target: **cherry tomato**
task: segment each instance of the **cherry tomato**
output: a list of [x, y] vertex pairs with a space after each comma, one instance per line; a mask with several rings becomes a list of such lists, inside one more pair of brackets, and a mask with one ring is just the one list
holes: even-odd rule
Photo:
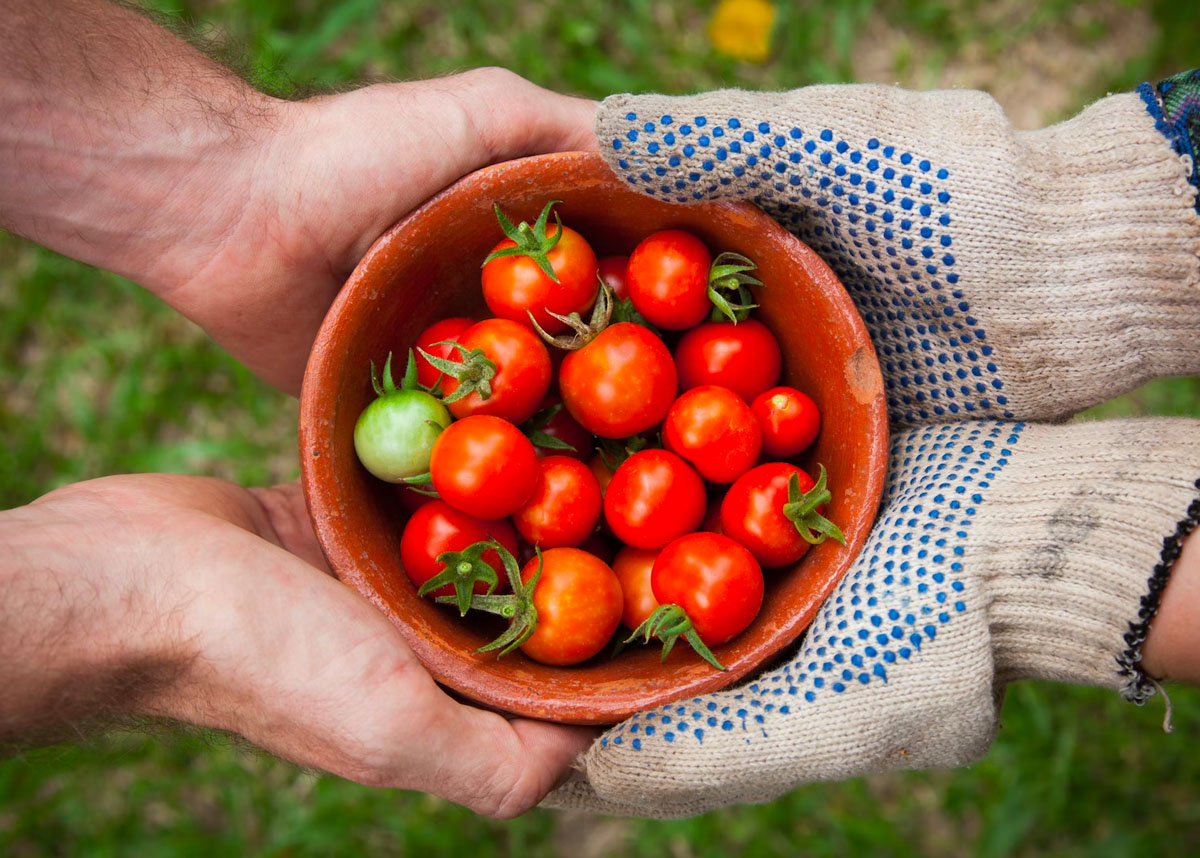
[[630, 323], [617, 323], [606, 328], [589, 343], [565, 357], [559, 375], [559, 386], [563, 401], [571, 415], [586, 429], [596, 435], [608, 438], [624, 438], [652, 428], [662, 421], [674, 400], [677, 388], [676, 369], [670, 353], [659, 338], [642, 326]]
[[641, 548], [659, 548], [678, 536], [696, 530], [705, 515], [706, 499], [703, 481], [693, 468], [677, 455], [665, 450], [651, 449], [635, 453], [619, 466], [604, 496], [604, 512], [606, 521], [616, 537], [626, 544]]
[[[763, 567], [772, 568], [789, 565], [799, 560], [811, 546], [800, 534], [795, 524], [783, 511], [788, 499], [788, 483], [792, 474], [797, 474], [800, 492], [808, 492], [816, 483], [803, 469], [789, 463], [773, 462], [755, 467], [743, 475], [730, 487], [721, 505], [722, 532], [748, 548]], [[822, 513], [823, 507], [818, 505], [815, 512]]]
[[703, 385], [684, 392], [671, 407], [664, 425], [663, 439], [666, 447], [689, 461], [705, 480], [720, 484], [730, 483], [756, 463], [762, 446], [762, 430], [752, 411], [737, 394], [727, 388], [711, 385]]
[[621, 585], [623, 596], [622, 623], [631, 630], [636, 629], [648, 618], [660, 604], [654, 595], [651, 583], [651, 574], [655, 560], [660, 553], [660, 549], [642, 549], [626, 546], [618, 552], [611, 566]]
[[[533, 604], [537, 611], [537, 625], [535, 631], [521, 646], [522, 651], [532, 659], [547, 665], [570, 665], [584, 661], [600, 652], [608, 643], [620, 622], [623, 604], [621, 587], [612, 569], [597, 557], [576, 548], [554, 548], [542, 553], [542, 572], [533, 593]], [[528, 582], [539, 566], [535, 557], [521, 571], [522, 579]]]
[[488, 415], [474, 415], [455, 422], [442, 431], [433, 448], [430, 466], [433, 485], [441, 498], [454, 507], [477, 518], [491, 520], [508, 516], [524, 505], [532, 493], [538, 476], [537, 458], [531, 442], [512, 424], [500, 418]]
[[[458, 343], [469, 351], [480, 349], [495, 366], [495, 375], [490, 380], [491, 395], [485, 400], [478, 390], [446, 405], [456, 418], [479, 414], [501, 417], [514, 423], [521, 423], [533, 415], [549, 388], [551, 372], [550, 357], [544, 344], [532, 330], [507, 319], [488, 319], [475, 324], [461, 334]], [[443, 379], [443, 395], [449, 399], [459, 387], [459, 381], [448, 376]], [[452, 360], [461, 364], [461, 353], [457, 353]]]
[[[400, 550], [401, 562], [410, 580], [418, 588], [446, 568], [436, 559], [443, 553], [461, 551], [476, 543], [493, 538], [513, 554], [517, 552], [517, 535], [512, 525], [505, 519], [487, 521], [474, 518], [452, 507], [443, 501], [434, 499], [412, 514], [403, 531]], [[507, 588], [507, 580], [503, 564], [496, 550], [485, 551], [481, 558], [491, 566], [497, 577], [497, 593]], [[453, 587], [448, 584], [430, 592], [430, 598], [454, 593]], [[485, 593], [488, 586], [482, 581], [475, 581], [474, 592]]]
[[572, 547], [580, 545], [594, 532], [602, 510], [602, 495], [598, 481], [586, 464], [576, 459], [565, 456], [549, 456], [539, 460], [537, 480], [532, 494], [525, 504], [513, 514], [513, 520], [518, 532], [529, 543], [543, 548]]
[[759, 394], [777, 383], [781, 374], [782, 358], [778, 342], [768, 328], [758, 320], [749, 319], [735, 324], [728, 322], [713, 322], [700, 325], [684, 334], [676, 347], [675, 356], [681, 389], [686, 390], [703, 384], [714, 384], [729, 388], [749, 403]]
[[[456, 342], [461, 335], [476, 323], [473, 319], [462, 317], [449, 317], [437, 321], [424, 330], [418, 337], [415, 344], [416, 348], [440, 358], [457, 360], [459, 352], [451, 345], [441, 345], [437, 343]], [[443, 373], [431, 365], [421, 352], [417, 350], [416, 357], [419, 384], [431, 389]]]
[[601, 280], [610, 287], [616, 301], [624, 300], [628, 295], [626, 275], [629, 258], [624, 256], [611, 256], [598, 259], [598, 274]]
[[769, 389], [755, 397], [751, 405], [751, 410], [762, 427], [764, 452], [769, 456], [777, 458], [787, 458], [797, 455], [807, 449], [814, 441], [819, 431], [820, 421], [819, 410], [813, 398], [794, 388], [781, 386]]
[[[534, 443], [539, 458], [555, 455], [568, 456], [587, 463], [595, 451], [595, 440], [591, 433], [582, 427], [570, 414], [557, 396], [547, 395], [542, 401], [533, 417], [522, 426]], [[570, 446], [570, 450], [539, 445], [539, 436], [546, 436]]]
[[708, 275], [712, 259], [708, 249], [698, 237], [681, 230], [663, 230], [649, 236], [638, 245], [630, 256], [626, 276], [629, 296], [634, 306], [650, 323], [667, 330], [683, 330], [699, 324], [713, 308], [708, 296]]
[[[597, 291], [597, 258], [587, 241], [573, 229], [563, 226], [561, 238], [545, 255], [558, 280], [554, 282], [531, 257], [526, 255], [500, 256], [487, 261], [482, 270], [482, 287], [485, 301], [494, 315], [532, 328], [528, 310], [546, 332], [556, 334], [566, 330], [566, 325], [548, 314], [547, 309], [564, 316], [576, 311], [582, 315], [593, 305]], [[516, 246], [516, 242], [506, 237], [493, 248], [492, 253]], [[556, 223], [545, 226], [545, 236], [550, 239], [560, 227]]]
[[662, 604], [675, 604], [683, 608], [702, 641], [709, 647], [725, 643], [747, 628], [760, 611], [764, 590], [763, 574], [752, 553], [727, 536], [699, 531], [679, 537], [663, 548], [654, 564], [651, 579], [655, 598]]
[[353, 435], [354, 448], [361, 463], [374, 476], [387, 482], [396, 483], [425, 473], [429, 468], [431, 451], [444, 427], [451, 423], [451, 414], [440, 400], [420, 388], [395, 387], [390, 356], [382, 372], [382, 382], [372, 379], [380, 395], [366, 406], [356, 422]]

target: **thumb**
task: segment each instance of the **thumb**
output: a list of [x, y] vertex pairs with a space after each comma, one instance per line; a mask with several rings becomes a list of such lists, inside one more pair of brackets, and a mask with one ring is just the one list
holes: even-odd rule
[[597, 146], [592, 127], [598, 103], [588, 99], [564, 95], [545, 89], [503, 68], [481, 68], [438, 81], [436, 87], [454, 98], [461, 108], [472, 133], [467, 135], [474, 144], [459, 149], [459, 166], [464, 172], [488, 164], [530, 155], [562, 151], [596, 150]]

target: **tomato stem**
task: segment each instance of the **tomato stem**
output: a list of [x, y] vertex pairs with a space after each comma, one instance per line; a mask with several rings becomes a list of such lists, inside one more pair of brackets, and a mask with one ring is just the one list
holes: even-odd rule
[[685, 609], [678, 604], [665, 604], [660, 606], [624, 641], [628, 643], [642, 636], [647, 644], [653, 636], [663, 642], [661, 661], [665, 661], [679, 637], [683, 637], [704, 660], [719, 670], [726, 670], [701, 639]]
[[[539, 566], [528, 582], [522, 580], [519, 567], [514, 556], [495, 539], [471, 545], [461, 553], [474, 552], [481, 556], [485, 550], [496, 550], [501, 559], [512, 590], [512, 594], [492, 595], [493, 585], [486, 594], [473, 594], [473, 580], [466, 590], [467, 600], [465, 604], [460, 590], [453, 596], [440, 596], [435, 600], [444, 604], [458, 604], [462, 616], [470, 608], [498, 615], [510, 621], [508, 628], [493, 641], [477, 649], [477, 653], [499, 650], [498, 657], [508, 653], [524, 644], [538, 627], [538, 613], [533, 601], [533, 594], [542, 571], [542, 555], [540, 549], [536, 549]], [[432, 578], [423, 588], [436, 589]]]
[[547, 253], [556, 246], [562, 236], [563, 230], [561, 220], [557, 212], [554, 213], [557, 228], [551, 237], [546, 233], [548, 218], [553, 206], [562, 200], [551, 200], [545, 205], [533, 227], [524, 221], [518, 226], [514, 227], [511, 221], [501, 210], [498, 205], [494, 203], [494, 211], [506, 237], [514, 242], [515, 246], [495, 250], [486, 257], [481, 267], [485, 266], [495, 258], [512, 256], [526, 256], [533, 260], [543, 272], [555, 283], [560, 283], [548, 259]]
[[615, 472], [620, 465], [632, 455], [645, 449], [662, 447], [661, 438], [647, 438], [645, 434], [639, 433], [623, 439], [615, 439], [599, 438], [597, 449], [603, 463], [609, 470]]
[[824, 466], [819, 464], [819, 475], [814, 485], [806, 493], [800, 491], [798, 474], [794, 472], [790, 475], [788, 483], [788, 500], [783, 507], [784, 516], [792, 521], [801, 537], [807, 542], [814, 545], [824, 542], [827, 537], [845, 545], [845, 537], [839, 528], [831, 521], [820, 514], [818, 508], [832, 499], [832, 495], [827, 486], [827, 475]]
[[450, 395], [444, 396], [442, 401], [447, 404], [458, 401], [475, 392], [479, 393], [481, 399], [488, 400], [492, 393], [491, 383], [497, 372], [497, 367], [481, 348], [470, 350], [459, 343], [451, 341], [441, 341], [435, 345], [450, 345], [460, 353], [462, 360], [454, 361], [432, 355], [423, 349], [418, 349], [428, 362], [436, 369], [458, 381], [458, 385]]
[[579, 453], [583, 452], [572, 445], [543, 431], [564, 407], [562, 403], [556, 403], [537, 412], [519, 427], [522, 431], [536, 447], [555, 450], [564, 450]]
[[438, 597], [451, 599], [459, 608], [460, 616], [465, 615], [471, 604], [475, 583], [480, 580], [487, 584], [487, 594], [492, 593], [498, 583], [498, 577], [493, 567], [482, 558], [483, 553], [493, 547], [490, 542], [482, 541], [472, 545], [461, 551], [444, 552], [437, 557], [437, 562], [443, 564], [443, 570], [425, 582], [418, 590], [418, 595], [423, 596], [446, 585], [452, 585], [455, 592], [455, 597]]
[[724, 318], [735, 324], [748, 318], [751, 310], [759, 307], [754, 301], [749, 286], [763, 287], [763, 282], [749, 273], [757, 269], [757, 264], [744, 255], [728, 251], [720, 254], [714, 259], [709, 271], [708, 296], [714, 307], [711, 316], [712, 321], [720, 321]]
[[546, 309], [547, 314], [567, 325], [576, 333], [571, 335], [552, 336], [542, 328], [530, 310], [526, 311], [534, 328], [544, 341], [553, 346], [568, 351], [580, 349], [593, 339], [607, 327], [612, 319], [614, 303], [611, 288], [597, 275], [599, 283], [597, 295], [589, 322], [585, 324], [577, 312], [573, 312], [568, 315], [562, 315]]

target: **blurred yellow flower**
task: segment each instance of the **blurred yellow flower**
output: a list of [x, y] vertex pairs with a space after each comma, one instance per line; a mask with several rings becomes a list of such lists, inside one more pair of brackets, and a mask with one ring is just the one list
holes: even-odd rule
[[772, 3], [767, 0], [721, 0], [708, 25], [708, 38], [718, 52], [737, 59], [760, 63], [769, 59], [770, 35], [776, 12]]

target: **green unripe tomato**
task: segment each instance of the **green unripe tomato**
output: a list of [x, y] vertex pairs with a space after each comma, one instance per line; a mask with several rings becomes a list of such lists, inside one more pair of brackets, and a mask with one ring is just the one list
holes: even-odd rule
[[443, 403], [427, 392], [417, 389], [396, 389], [381, 396], [367, 406], [357, 421], [354, 434], [355, 449], [360, 460], [370, 473], [382, 480], [393, 483], [428, 472], [431, 453], [435, 441], [442, 430], [452, 422], [452, 417]]

